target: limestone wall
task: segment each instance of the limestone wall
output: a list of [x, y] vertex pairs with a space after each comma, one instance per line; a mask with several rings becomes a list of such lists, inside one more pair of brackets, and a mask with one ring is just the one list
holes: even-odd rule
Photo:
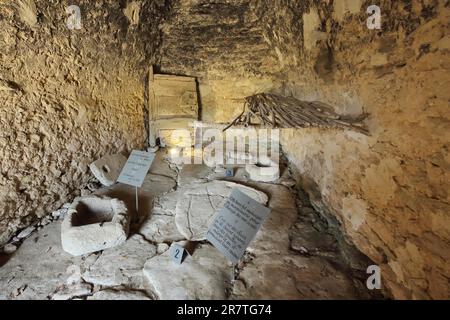
[[81, 9], [82, 30], [69, 30], [66, 23], [69, 16], [66, 12], [69, 1], [24, 0], [21, 7], [18, 0], [0, 2], [0, 121], [2, 125], [0, 132], [0, 245], [8, 240], [17, 230], [26, 226], [75, 197], [91, 176], [87, 165], [104, 154], [125, 151], [142, 145], [145, 139], [144, 120], [144, 97], [145, 69], [151, 64], [160, 40], [158, 24], [165, 12], [164, 3], [153, 1], [139, 1], [141, 12], [147, 12], [144, 18], [136, 24], [128, 12], [123, 13], [127, 6], [127, 1], [76, 1]]
[[[334, 216], [350, 241], [382, 268], [383, 285], [397, 298], [449, 298], [449, 271], [448, 261], [450, 252], [449, 181], [449, 61], [449, 1], [386, 1], [338, 0], [332, 1], [248, 0], [214, 3], [198, 0], [180, 0], [166, 29], [163, 47], [162, 71], [199, 76], [204, 121], [227, 122], [242, 110], [242, 97], [264, 91], [293, 95], [300, 99], [326, 101], [342, 114], [370, 113], [366, 123], [372, 135], [366, 136], [352, 132], [319, 129], [285, 130], [282, 135], [283, 147], [298, 174], [299, 182], [308, 191], [315, 206], [326, 215]], [[382, 30], [371, 30], [367, 28], [368, 8], [373, 3], [381, 8]]]
[[[450, 122], [449, 104], [450, 32], [449, 24], [450, 10], [447, 1], [376, 1], [382, 11], [382, 30], [369, 30], [366, 25], [366, 8], [373, 3], [358, 1], [334, 1], [334, 7], [321, 2], [320, 6], [312, 5], [303, 12], [303, 39], [298, 38], [301, 30], [291, 30], [298, 23], [295, 6], [287, 6], [285, 1], [274, 1], [270, 6], [290, 19], [276, 19], [277, 31], [284, 38], [273, 35], [271, 44], [281, 52], [280, 62], [288, 65], [284, 74], [282, 92], [306, 100], [319, 100], [333, 105], [339, 113], [347, 114], [370, 113], [366, 123], [371, 133], [369, 137], [355, 133], [316, 129], [302, 130], [285, 130], [282, 139], [283, 147], [294, 164], [303, 185], [310, 194], [315, 206], [336, 216], [348, 238], [382, 268], [383, 283], [396, 298], [449, 298], [450, 212], [449, 200], [450, 180], [449, 136]], [[274, 32], [272, 28], [266, 31], [269, 35]]]

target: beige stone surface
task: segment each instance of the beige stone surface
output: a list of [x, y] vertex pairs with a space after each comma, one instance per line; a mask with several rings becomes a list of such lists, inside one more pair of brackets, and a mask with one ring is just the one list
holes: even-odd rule
[[1, 1], [0, 6], [0, 48], [0, 88], [7, 82], [8, 90], [0, 89], [0, 100], [2, 104], [0, 119], [3, 129], [0, 133], [0, 161], [1, 165], [0, 186], [0, 244], [6, 243], [16, 232], [75, 198], [92, 177], [89, 172], [88, 165], [103, 156], [142, 147], [144, 133], [144, 79], [147, 66], [152, 63], [159, 33], [157, 25], [166, 12], [164, 5], [142, 6], [152, 16], [151, 21], [145, 19], [139, 24], [146, 32], [128, 31], [128, 24], [119, 2], [110, 0], [94, 1], [83, 0], [76, 3], [82, 8], [82, 30], [68, 30], [67, 25], [66, 2], [53, 3], [41, 0]]
[[60, 233], [61, 223], [53, 223], [43, 228], [40, 232], [40, 234], [36, 234], [24, 241], [22, 245], [6, 263], [0, 267], [0, 300], [44, 300], [58, 290], [61, 286], [65, 285], [70, 275], [66, 270], [73, 265], [81, 266], [82, 260], [78, 257], [74, 257], [63, 251], [61, 246]]
[[174, 263], [171, 256], [170, 251], [147, 261], [144, 267], [143, 272], [147, 282], [160, 300], [220, 300], [226, 298], [226, 282], [229, 278], [231, 273], [231, 265], [229, 265], [225, 257], [220, 254], [215, 248], [209, 245], [203, 245], [197, 248], [192, 256], [188, 256], [181, 265]]
[[156, 247], [148, 242], [140, 235], [133, 235], [126, 243], [121, 246], [103, 251], [99, 257], [82, 275], [83, 279], [88, 282], [97, 285], [109, 287], [125, 286], [128, 288], [143, 289], [142, 273], [141, 271], [146, 261], [156, 255]]
[[[367, 125], [371, 136], [364, 136], [357, 133], [315, 129], [283, 130], [282, 145], [297, 174], [298, 182], [308, 191], [315, 206], [328, 216], [336, 217], [345, 236], [382, 268], [383, 285], [396, 298], [448, 298], [448, 283], [444, 280], [450, 276], [447, 253], [449, 249], [449, 178], [448, 133], [449, 69], [448, 32], [449, 8], [442, 2], [426, 3], [414, 1], [407, 7], [395, 1], [389, 8], [382, 8], [382, 30], [368, 30], [366, 25], [367, 13], [362, 1], [340, 1], [314, 3], [310, 1], [255, 1], [248, 7], [242, 0], [222, 7], [211, 5], [202, 7], [201, 1], [187, 1], [174, 8], [175, 15], [166, 23], [162, 65], [167, 70], [198, 76], [204, 104], [202, 118], [207, 121], [228, 122], [242, 110], [242, 95], [264, 91], [292, 95], [301, 100], [319, 100], [333, 106], [338, 113], [353, 115], [368, 113]], [[209, 31], [222, 36], [212, 43]], [[235, 32], [246, 30], [246, 37], [236, 37]], [[233, 19], [235, 11], [246, 18]], [[194, 48], [190, 47], [192, 34], [196, 40]], [[196, 52], [194, 57], [185, 52]], [[203, 13], [202, 20], [196, 15]], [[253, 52], [248, 60], [248, 51]], [[246, 89], [239, 88], [241, 82]]]
[[[130, 238], [120, 246], [80, 257], [72, 257], [63, 251], [60, 240], [61, 222], [51, 220], [42, 228], [38, 228], [24, 240], [15, 240], [16, 252], [0, 253], [0, 299], [14, 300], [29, 299], [72, 300], [76, 299], [103, 300], [194, 299], [233, 299], [246, 298], [250, 299], [355, 298], [376, 298], [365, 287], [359, 276], [370, 262], [365, 258], [358, 257], [357, 251], [341, 248], [331, 231], [312, 208], [306, 206], [297, 211], [297, 202], [303, 203], [306, 199], [297, 197], [293, 190], [281, 185], [253, 182], [248, 186], [262, 191], [271, 199], [267, 205], [273, 210], [240, 263], [234, 270], [237, 281], [232, 285], [231, 280], [232, 268], [226, 258], [210, 245], [190, 242], [190, 255], [181, 266], [172, 261], [169, 246], [175, 242], [181, 245], [187, 245], [177, 230], [174, 217], [178, 200], [189, 190], [197, 190], [206, 184], [197, 182], [166, 194], [172, 178], [149, 174], [146, 180], [160, 182], [142, 189], [142, 196], [152, 212], [135, 230]], [[114, 192], [125, 201], [127, 197], [122, 185], [97, 190], [98, 194]], [[198, 176], [196, 170], [185, 170], [185, 178]], [[406, 251], [416, 253], [414, 246], [409, 245]], [[332, 286], [341, 288], [339, 292], [331, 291]], [[211, 184], [225, 184], [217, 181]]]
[[16, 5], [18, 9], [18, 13], [21, 20], [29, 26], [32, 27], [36, 26], [37, 22], [37, 10], [35, 2], [32, 0], [18, 0], [16, 4]]
[[121, 301], [132, 301], [136, 300], [138, 301], [151, 300], [146, 293], [139, 291], [131, 291], [133, 290], [128, 291], [114, 290], [109, 289], [107, 290], [103, 290], [96, 293], [86, 299], [89, 300], [97, 300], [106, 301], [110, 300]]
[[105, 186], [110, 186], [114, 185], [119, 177], [121, 172], [127, 161], [126, 157], [120, 154], [114, 155], [107, 155], [97, 160], [89, 165], [89, 167], [93, 175]]
[[139, 230], [139, 233], [143, 235], [147, 240], [157, 242], [172, 242], [176, 241], [185, 240], [185, 236], [181, 234], [176, 226], [175, 221], [175, 217], [162, 214], [161, 215], [154, 212], [151, 217], [144, 221]]
[[[196, 77], [198, 81], [202, 121], [227, 122], [243, 111], [243, 97], [261, 92], [291, 95], [302, 100], [319, 100], [333, 106], [337, 113], [354, 115], [369, 113], [366, 123], [371, 135], [365, 136], [357, 133], [318, 129], [286, 130], [282, 131], [282, 145], [297, 175], [297, 183], [309, 193], [313, 205], [354, 244], [382, 268], [383, 287], [395, 298], [415, 298], [436, 299], [449, 297], [449, 187], [450, 158], [448, 150], [449, 138], [449, 26], [450, 10], [444, 1], [410, 1], [410, 6], [395, 0], [382, 9], [382, 30], [368, 30], [366, 9], [361, 1], [296, 1], [242, 0], [219, 2], [188, 0], [173, 2], [171, 7], [162, 2], [142, 2], [138, 24], [135, 12], [127, 18], [118, 1], [80, 1], [86, 28], [75, 32], [67, 29], [64, 3], [50, 6], [45, 0], [21, 1], [30, 5], [25, 9], [1, 4], [0, 64], [0, 120], [4, 129], [0, 133], [0, 244], [5, 244], [18, 232], [77, 196], [91, 178], [88, 172], [88, 164], [106, 154], [127, 151], [143, 145], [147, 106], [144, 85], [147, 67], [155, 62], [166, 73]], [[170, 173], [164, 165], [159, 170]], [[26, 296], [28, 291], [17, 287]]]
[[234, 189], [238, 189], [245, 194], [264, 206], [268, 201], [268, 196], [264, 193], [260, 191], [237, 183], [221, 181], [213, 181], [206, 183], [196, 183], [184, 187], [183, 195], [177, 200], [175, 211], [175, 223], [179, 232], [188, 240], [193, 241], [202, 241], [206, 240], [206, 236], [209, 228], [212, 223], [214, 218], [224, 205], [227, 199], [231, 194]]
[[[338, 112], [351, 114], [365, 112], [370, 114], [367, 123], [371, 134], [367, 137], [355, 133], [317, 130], [285, 130], [282, 134], [282, 145], [298, 174], [298, 179], [310, 194], [316, 207], [337, 217], [348, 237], [382, 269], [383, 284], [396, 298], [415, 298], [436, 299], [449, 297], [448, 283], [444, 279], [450, 276], [447, 254], [449, 250], [449, 162], [447, 148], [449, 141], [448, 124], [449, 76], [448, 51], [440, 47], [449, 31], [447, 22], [450, 15], [449, 9], [437, 3], [430, 8], [434, 15], [414, 19], [409, 15], [404, 26], [389, 25], [407, 14], [399, 4], [383, 11], [383, 35], [375, 36], [358, 20], [364, 17], [365, 7], [359, 12], [349, 10], [345, 20], [339, 20], [342, 30], [326, 30], [334, 39], [332, 45], [332, 60], [326, 59], [326, 49], [318, 45], [312, 54], [302, 59], [303, 65], [314, 68], [313, 72], [305, 70], [304, 76], [288, 72], [289, 92], [300, 98], [321, 100], [335, 106]], [[423, 6], [414, 0], [415, 5], [408, 10], [415, 17]], [[286, 52], [295, 52], [298, 48], [294, 45], [286, 44]], [[333, 19], [322, 17], [322, 22], [328, 25]], [[295, 70], [304, 70], [299, 64]]]
[[246, 285], [244, 289], [235, 288], [234, 295], [234, 299], [268, 299], [279, 300], [334, 299], [357, 299], [358, 297], [354, 289], [351, 279], [343, 272], [337, 269], [323, 259], [313, 258], [309, 258], [301, 256], [285, 256], [284, 255], [263, 255], [256, 258], [250, 263], [244, 269], [240, 274], [239, 280]]

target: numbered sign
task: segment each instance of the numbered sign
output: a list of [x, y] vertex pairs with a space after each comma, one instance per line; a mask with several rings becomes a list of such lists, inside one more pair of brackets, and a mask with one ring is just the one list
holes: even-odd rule
[[173, 262], [180, 265], [183, 263], [184, 257], [186, 252], [185, 248], [180, 245], [176, 244], [173, 244], [171, 248], [171, 254]]

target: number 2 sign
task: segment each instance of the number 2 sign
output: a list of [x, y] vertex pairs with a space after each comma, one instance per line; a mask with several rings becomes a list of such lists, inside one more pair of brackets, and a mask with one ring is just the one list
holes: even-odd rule
[[183, 261], [186, 252], [185, 248], [180, 245], [176, 244], [173, 244], [171, 248], [171, 254], [173, 262], [174, 262], [181, 265]]

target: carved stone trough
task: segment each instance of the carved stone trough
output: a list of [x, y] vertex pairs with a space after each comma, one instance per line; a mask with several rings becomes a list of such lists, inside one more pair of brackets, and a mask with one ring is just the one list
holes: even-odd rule
[[76, 199], [69, 209], [62, 224], [61, 231], [62, 246], [65, 251], [74, 256], [78, 256], [103, 250], [117, 246], [125, 242], [128, 236], [130, 221], [130, 217], [126, 206], [123, 201], [106, 197], [91, 196]]

